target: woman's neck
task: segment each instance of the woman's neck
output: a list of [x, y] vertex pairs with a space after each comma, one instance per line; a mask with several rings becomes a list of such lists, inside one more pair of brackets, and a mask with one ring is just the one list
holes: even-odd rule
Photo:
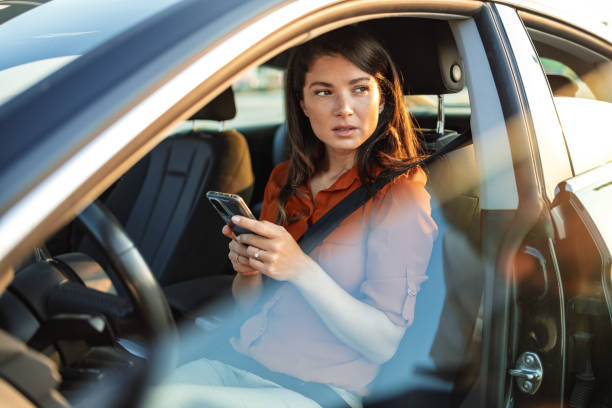
[[326, 170], [322, 172], [331, 176], [337, 175], [338, 176], [353, 167], [355, 161], [356, 151], [342, 152], [337, 152], [327, 148], [326, 157], [326, 165], [327, 163]]
[[355, 152], [350, 152], [347, 154], [337, 154], [328, 150], [326, 157], [326, 168], [313, 176], [310, 181], [310, 185], [313, 201], [318, 192], [329, 187], [344, 173], [353, 167], [355, 159]]

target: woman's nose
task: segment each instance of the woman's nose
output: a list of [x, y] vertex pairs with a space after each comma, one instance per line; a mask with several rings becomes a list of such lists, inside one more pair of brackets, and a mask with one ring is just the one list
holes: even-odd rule
[[350, 97], [339, 92], [336, 96], [336, 101], [335, 112], [334, 112], [336, 116], [349, 116], [353, 114], [353, 108], [351, 102]]

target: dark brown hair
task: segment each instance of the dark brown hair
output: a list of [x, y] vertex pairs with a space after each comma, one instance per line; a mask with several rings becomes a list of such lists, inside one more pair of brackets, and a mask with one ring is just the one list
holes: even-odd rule
[[314, 134], [309, 121], [301, 108], [300, 101], [304, 99], [303, 90], [306, 74], [317, 57], [339, 55], [356, 65], [360, 69], [376, 78], [384, 103], [375, 132], [357, 149], [356, 162], [361, 183], [367, 186], [374, 178], [375, 170], [382, 169], [380, 176], [388, 175], [400, 170], [416, 159], [420, 155], [419, 144], [409, 114], [405, 105], [399, 76], [390, 57], [384, 48], [374, 37], [353, 26], [349, 26], [325, 34], [295, 48], [290, 54], [286, 78], [285, 89], [286, 116], [289, 139], [289, 168], [287, 178], [277, 200], [279, 210], [276, 222], [283, 225], [289, 221], [285, 212], [285, 206], [291, 196], [297, 193], [299, 187], [321, 170], [325, 162], [325, 146]]

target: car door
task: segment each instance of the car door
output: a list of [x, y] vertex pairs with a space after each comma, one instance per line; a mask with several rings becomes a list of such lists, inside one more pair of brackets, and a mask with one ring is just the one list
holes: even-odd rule
[[610, 357], [605, 344], [611, 333], [609, 309], [610, 243], [610, 232], [612, 221], [608, 211], [611, 201], [609, 186], [612, 179], [609, 164], [612, 159], [612, 144], [609, 132], [603, 124], [612, 112], [612, 88], [610, 82], [612, 75], [612, 48], [609, 35], [599, 33], [597, 25], [589, 26], [591, 32], [554, 21], [545, 20], [523, 10], [519, 15], [525, 23], [549, 83], [554, 104], [563, 133], [572, 169], [572, 176], [560, 181], [555, 188], [552, 209], [561, 280], [565, 296], [564, 314], [566, 329], [565, 341], [564, 390], [561, 400], [573, 406], [581, 406], [606, 403], [610, 397], [608, 389]]
[[[524, 29], [515, 11], [508, 6], [492, 5], [483, 9], [475, 18], [487, 55], [501, 104], [504, 122], [482, 140], [483, 166], [490, 188], [481, 205], [482, 211], [483, 260], [486, 270], [483, 303], [483, 347], [481, 372], [487, 372], [488, 380], [481, 394], [481, 405], [499, 406], [533, 400], [532, 395], [537, 392], [538, 401], [556, 401], [563, 392], [563, 367], [565, 348], [565, 334], [563, 300], [554, 244], [554, 231], [550, 210], [551, 194], [558, 180], [572, 175], [567, 152], [563, 150], [563, 138], [547, 88], [546, 82]], [[550, 154], [542, 158], [542, 150]], [[508, 197], [502, 203], [500, 197]], [[483, 81], [482, 77], [471, 80]]]
[[[583, 406], [593, 399], [596, 385], [592, 367], [594, 361], [591, 357], [597, 346], [597, 337], [609, 332], [601, 322], [602, 314], [608, 319], [605, 304], [605, 291], [601, 289], [601, 282], [609, 273], [609, 253], [603, 237], [609, 229], [610, 217], [599, 209], [610, 199], [605, 187], [609, 177], [604, 165], [612, 158], [610, 145], [601, 128], [591, 132], [587, 123], [597, 123], [610, 108], [605, 100], [611, 95], [604, 79], [609, 72], [609, 43], [595, 36], [525, 10], [519, 12], [529, 30], [528, 34], [516, 12], [508, 7], [497, 5], [496, 9], [511, 50], [515, 75], [522, 84], [521, 97], [524, 111], [529, 113], [529, 130], [532, 136], [531, 153], [542, 206], [540, 217], [523, 241], [514, 262], [508, 374], [515, 379], [509, 386], [508, 399], [522, 406], [546, 404], [553, 406]], [[580, 93], [603, 101], [588, 101], [567, 96], [569, 91]], [[584, 82], [566, 66], [561, 61], [576, 63], [576, 71], [584, 74]], [[576, 83], [557, 85], [559, 73], [566, 75]], [[593, 133], [600, 143], [590, 143], [584, 138]], [[572, 43], [567, 39], [569, 33], [575, 34]], [[585, 197], [586, 206], [579, 200], [578, 195]], [[576, 134], [576, 121], [581, 126]], [[574, 121], [569, 124], [568, 113]], [[585, 154], [586, 145], [592, 149]], [[565, 31], [566, 38], [558, 35]]]

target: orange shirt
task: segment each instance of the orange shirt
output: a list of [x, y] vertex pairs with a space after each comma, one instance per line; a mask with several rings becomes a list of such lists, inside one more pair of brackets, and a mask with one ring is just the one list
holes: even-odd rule
[[[420, 169], [413, 174], [401, 176], [386, 186], [372, 199], [348, 217], [311, 252], [310, 256], [344, 289], [354, 297], [384, 312], [394, 324], [409, 326], [413, 321], [416, 296], [423, 281], [437, 228], [430, 215], [429, 195], [425, 189], [426, 174]], [[363, 395], [367, 394], [367, 386], [376, 376], [379, 366], [344, 344], [334, 335], [293, 285], [284, 282], [258, 313], [243, 324], [239, 337], [232, 340], [235, 349], [253, 358], [271, 370], [291, 375], [303, 380], [332, 384]], [[289, 217], [301, 215], [298, 220], [285, 226], [292, 236], [297, 240], [330, 209], [361, 185], [356, 166], [340, 176], [332, 186], [319, 192], [313, 200], [309, 185], [305, 185], [287, 203], [286, 210]], [[288, 163], [284, 161], [274, 169], [266, 187], [260, 220], [275, 221], [277, 213], [276, 198], [287, 177]], [[359, 324], [359, 318], [355, 315], [355, 324]]]

